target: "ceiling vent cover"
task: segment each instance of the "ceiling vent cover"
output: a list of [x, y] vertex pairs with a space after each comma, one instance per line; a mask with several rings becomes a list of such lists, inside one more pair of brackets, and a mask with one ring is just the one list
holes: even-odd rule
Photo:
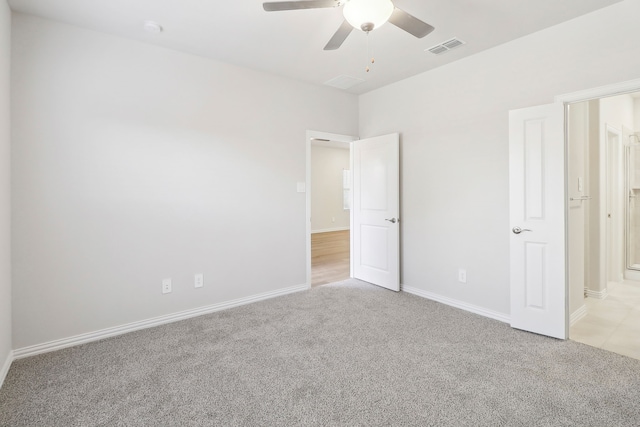
[[455, 38], [450, 39], [440, 44], [427, 49], [425, 50], [434, 54], [439, 55], [449, 51], [466, 43], [462, 40]]
[[434, 54], [438, 55], [448, 51], [449, 50], [445, 47], [441, 45], [438, 45], [428, 49], [428, 51]]
[[325, 85], [333, 87], [344, 90], [348, 89], [357, 85], [364, 82], [365, 80], [358, 78], [353, 77], [346, 75], [341, 75], [325, 82], [324, 83]]

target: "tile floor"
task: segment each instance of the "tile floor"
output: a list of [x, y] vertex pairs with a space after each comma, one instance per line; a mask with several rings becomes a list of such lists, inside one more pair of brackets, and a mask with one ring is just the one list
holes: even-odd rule
[[609, 285], [608, 296], [604, 299], [584, 298], [587, 309], [587, 315], [570, 327], [570, 339], [589, 345], [637, 359], [640, 359], [640, 283], [628, 281]]

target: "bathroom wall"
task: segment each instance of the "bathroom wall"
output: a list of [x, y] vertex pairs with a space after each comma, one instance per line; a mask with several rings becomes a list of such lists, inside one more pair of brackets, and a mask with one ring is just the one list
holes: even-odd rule
[[[635, 126], [634, 98], [628, 94], [601, 99], [599, 104], [600, 110], [600, 143], [601, 167], [606, 171], [608, 166], [613, 174], [603, 174], [600, 178], [601, 188], [607, 190], [607, 179], [612, 179], [619, 182], [618, 190], [610, 196], [610, 206], [604, 197], [601, 201], [600, 210], [600, 218], [605, 218], [611, 231], [611, 247], [605, 248], [612, 264], [609, 269], [606, 280], [618, 281], [624, 273], [626, 265], [625, 235], [626, 231], [625, 227], [627, 203], [625, 165], [625, 147], [629, 144], [628, 132], [633, 130]], [[620, 143], [618, 157], [614, 164], [608, 165], [611, 154], [607, 146], [607, 134], [611, 128], [620, 133]], [[605, 281], [604, 274], [601, 280]]]
[[[580, 102], [569, 106], [568, 139], [568, 193], [570, 198], [577, 198], [589, 195], [587, 186], [588, 174], [589, 124], [589, 102]], [[584, 306], [585, 270], [585, 256], [588, 243], [588, 234], [586, 230], [589, 201], [575, 200], [569, 202], [568, 221], [569, 245], [569, 306], [571, 315], [579, 311]]]
[[601, 283], [602, 266], [600, 260], [601, 256], [600, 251], [601, 238], [600, 229], [600, 186], [600, 113], [599, 100], [588, 101], [589, 109], [588, 115], [589, 119], [588, 132], [589, 132], [588, 167], [587, 193], [591, 198], [589, 202], [587, 216], [587, 240], [588, 244], [587, 251], [586, 273], [587, 289], [593, 292], [600, 292], [606, 289], [605, 283]]
[[[630, 190], [634, 191], [635, 198], [630, 201], [630, 219], [629, 223], [631, 244], [629, 246], [631, 264], [636, 264], [640, 265], [640, 140], [636, 137], [627, 142], [631, 145], [638, 144], [637, 147], [630, 150]], [[633, 121], [634, 125], [633, 129], [636, 135], [640, 135], [640, 97], [633, 98]]]

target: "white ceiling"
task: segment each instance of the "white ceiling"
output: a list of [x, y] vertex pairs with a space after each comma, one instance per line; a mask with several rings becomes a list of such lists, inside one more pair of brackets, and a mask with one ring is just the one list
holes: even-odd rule
[[[612, 4], [620, 0], [394, 0], [395, 5], [434, 26], [436, 30], [422, 39], [417, 39], [388, 23], [370, 34], [369, 41], [377, 59], [368, 74], [364, 71], [368, 63], [366, 34], [355, 30], [338, 51], [322, 51], [325, 45], [343, 20], [341, 8], [271, 12], [264, 12], [260, 0], [8, 0], [12, 10], [31, 14], [111, 34], [142, 41], [316, 84], [321, 84], [337, 76], [346, 75], [367, 80], [347, 91], [353, 93], [363, 93], [425, 71]], [[467, 44], [437, 57], [423, 50], [456, 36]], [[147, 32], [142, 27], [145, 20], [157, 20], [165, 29], [160, 35]]]

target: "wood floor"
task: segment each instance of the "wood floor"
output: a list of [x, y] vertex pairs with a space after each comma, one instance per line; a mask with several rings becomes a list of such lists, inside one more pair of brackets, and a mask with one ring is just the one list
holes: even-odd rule
[[311, 234], [311, 283], [312, 287], [343, 280], [350, 278], [350, 243], [349, 230], [332, 232], [317, 233]]

